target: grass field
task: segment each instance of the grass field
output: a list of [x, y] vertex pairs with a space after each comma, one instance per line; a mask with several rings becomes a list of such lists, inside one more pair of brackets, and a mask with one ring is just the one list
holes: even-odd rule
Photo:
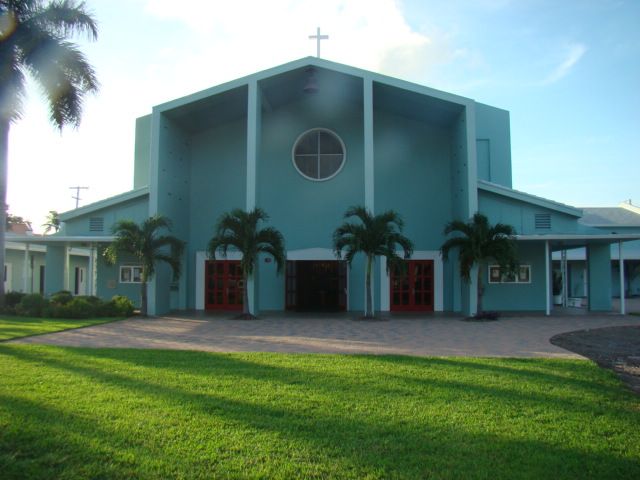
[[273, 354], [217, 354], [177, 351], [81, 349], [0, 344], [0, 472], [3, 479], [22, 478], [389, 478], [488, 479], [640, 479], [640, 402], [612, 374], [584, 361], [520, 359], [416, 358], [412, 357]]
[[2, 315], [0, 318], [0, 341], [28, 336], [36, 335], [77, 328], [87, 326], [110, 322], [123, 319], [125, 317], [117, 318], [94, 318], [77, 320], [67, 319], [57, 319], [33, 317], [28, 317], [10, 316]]

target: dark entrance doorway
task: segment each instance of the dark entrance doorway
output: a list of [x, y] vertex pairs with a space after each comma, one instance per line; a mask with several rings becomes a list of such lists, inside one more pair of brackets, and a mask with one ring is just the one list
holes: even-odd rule
[[286, 270], [286, 306], [287, 310], [306, 311], [345, 311], [347, 304], [347, 266], [345, 261], [287, 261]]
[[244, 283], [239, 261], [217, 260], [215, 261], [207, 261], [205, 267], [205, 308], [208, 310], [242, 310], [244, 290]]
[[391, 273], [390, 284], [390, 307], [391, 311], [434, 311], [433, 264], [433, 260], [411, 260], [406, 262], [407, 266], [403, 274]]

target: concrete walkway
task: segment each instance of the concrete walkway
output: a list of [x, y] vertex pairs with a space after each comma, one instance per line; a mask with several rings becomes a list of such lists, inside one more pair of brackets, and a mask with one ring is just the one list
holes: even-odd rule
[[342, 314], [293, 315], [282, 313], [266, 313], [258, 320], [249, 321], [231, 320], [229, 315], [199, 315], [194, 313], [183, 316], [170, 316], [146, 319], [132, 319], [69, 331], [26, 338], [15, 342], [84, 347], [177, 349], [222, 352], [297, 352], [371, 354], [396, 354], [426, 356], [558, 357], [582, 358], [549, 343], [549, 338], [558, 333], [582, 329], [624, 325], [640, 325], [640, 317], [614, 315], [554, 316], [520, 316], [506, 317], [494, 322], [464, 322], [460, 317], [441, 315], [422, 317], [395, 316], [384, 320], [372, 321], [357, 320], [355, 316]]

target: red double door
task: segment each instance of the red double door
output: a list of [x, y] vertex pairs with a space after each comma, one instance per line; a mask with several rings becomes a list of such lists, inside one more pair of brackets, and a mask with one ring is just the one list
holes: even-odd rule
[[[287, 262], [287, 309], [330, 309], [343, 310], [346, 306], [346, 266], [341, 262]], [[395, 311], [434, 311], [434, 280], [432, 260], [409, 260], [403, 273], [391, 273], [390, 284], [390, 310]], [[205, 306], [207, 310], [241, 310], [243, 305], [244, 291], [244, 282], [239, 261], [218, 260], [205, 262]], [[324, 279], [330, 276], [333, 281], [328, 283], [337, 285], [336, 295], [327, 297], [329, 289], [321, 288], [309, 279], [315, 278], [320, 270], [325, 274], [318, 277]], [[314, 297], [310, 294], [314, 292], [319, 294]], [[324, 293], [324, 296], [316, 298], [320, 293]], [[309, 289], [308, 295], [301, 295]]]
[[390, 307], [391, 311], [434, 311], [434, 265], [433, 260], [410, 260], [406, 262], [406, 267], [403, 272], [391, 273], [390, 284]]
[[205, 270], [205, 308], [208, 310], [242, 310], [244, 295], [244, 282], [239, 261], [219, 260], [206, 261]]

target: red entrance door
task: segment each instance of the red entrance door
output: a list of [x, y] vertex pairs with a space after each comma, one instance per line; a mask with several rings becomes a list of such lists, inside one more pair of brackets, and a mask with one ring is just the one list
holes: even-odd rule
[[405, 273], [391, 274], [390, 291], [390, 309], [393, 311], [434, 311], [433, 301], [434, 297], [433, 292], [433, 260], [411, 260], [407, 262]]
[[239, 261], [216, 260], [214, 261], [207, 261], [205, 267], [205, 308], [208, 310], [241, 310], [243, 305], [244, 283]]

